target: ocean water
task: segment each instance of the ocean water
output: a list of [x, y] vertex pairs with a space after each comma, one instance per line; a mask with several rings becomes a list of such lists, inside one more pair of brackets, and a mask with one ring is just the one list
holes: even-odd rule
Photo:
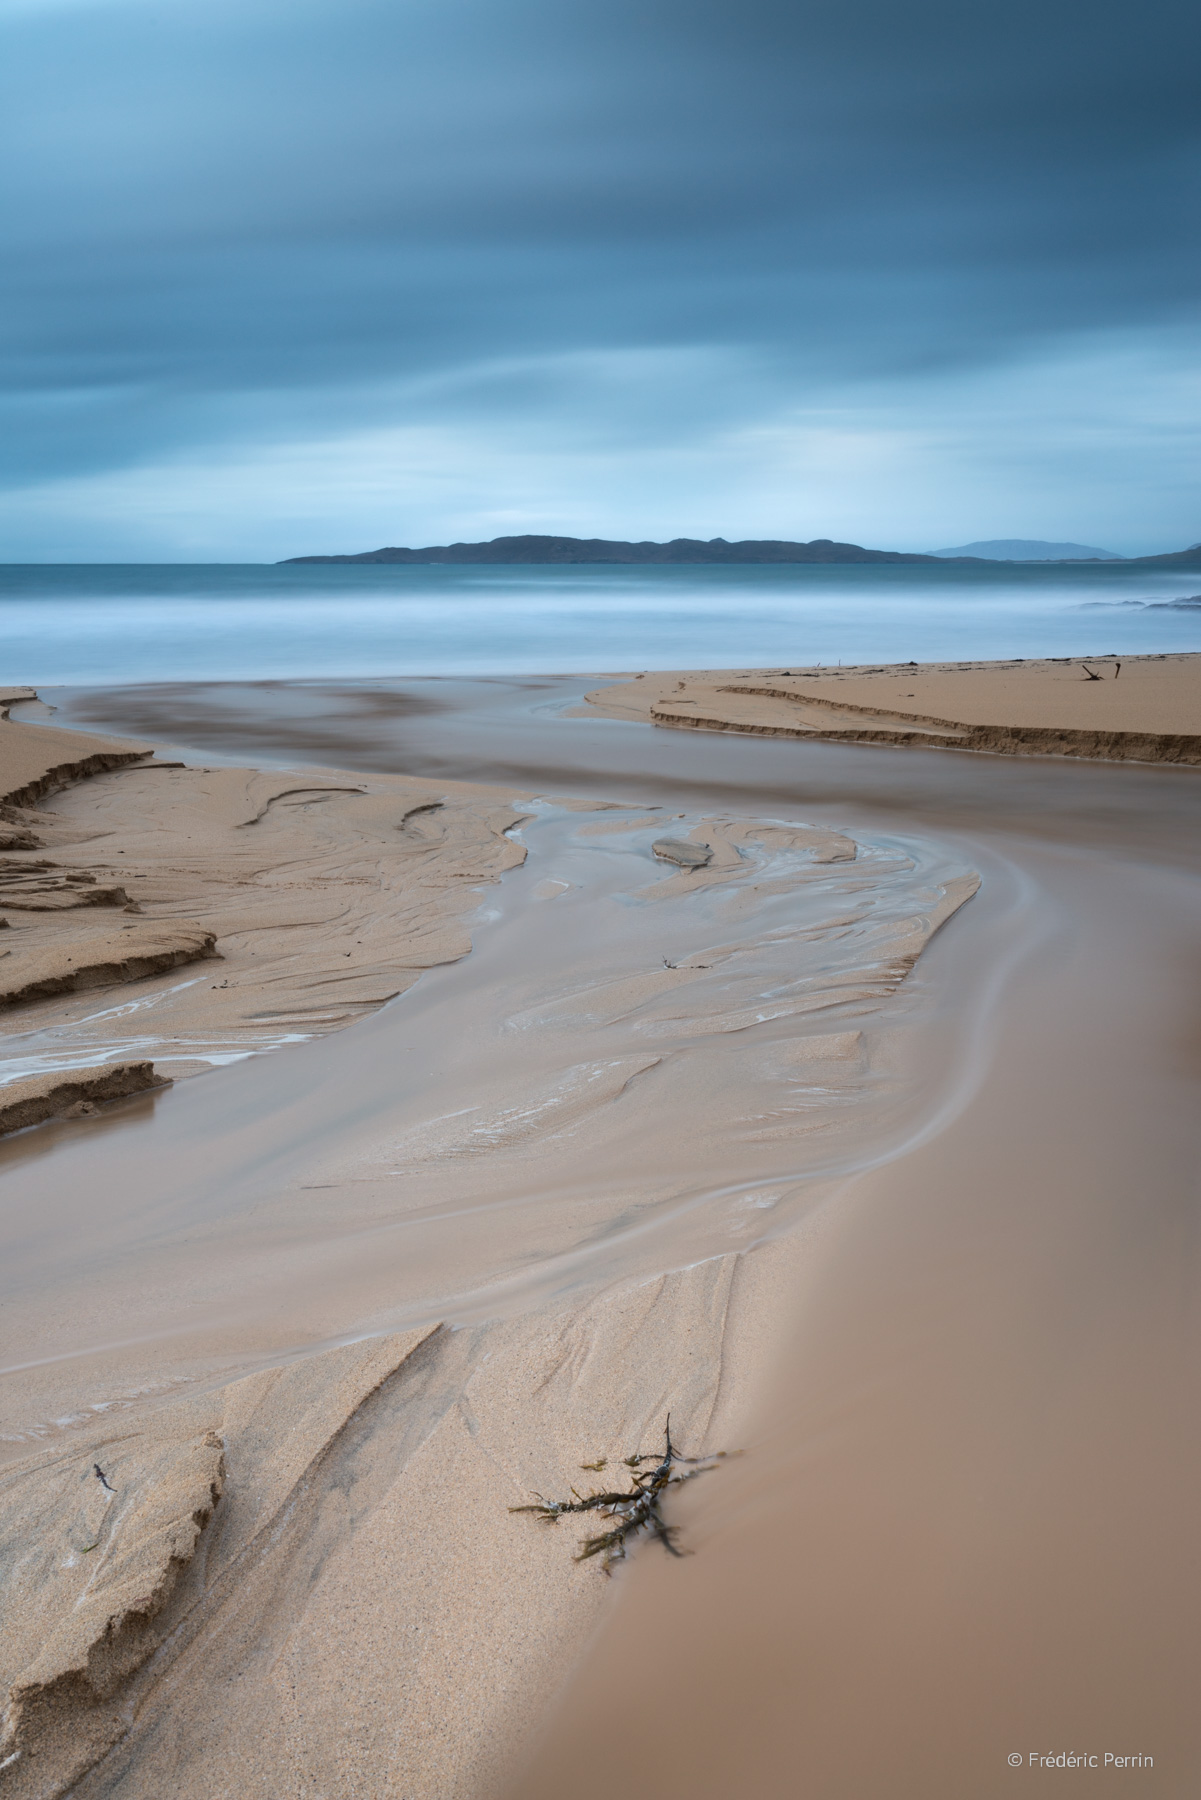
[[1162, 604], [1201, 591], [1201, 574], [1157, 573], [1106, 565], [1048, 568], [1015, 565], [967, 569], [940, 566], [530, 567], [525, 566], [0, 565], [0, 680], [30, 684], [542, 672], [1088, 655], [1201, 650], [1201, 611], [1175, 610]]

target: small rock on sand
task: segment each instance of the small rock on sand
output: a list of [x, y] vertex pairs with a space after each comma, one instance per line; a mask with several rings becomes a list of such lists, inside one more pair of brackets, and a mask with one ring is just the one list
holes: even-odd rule
[[654, 841], [651, 847], [656, 856], [676, 864], [682, 868], [702, 868], [712, 860], [712, 851], [709, 846], [678, 839], [662, 838]]

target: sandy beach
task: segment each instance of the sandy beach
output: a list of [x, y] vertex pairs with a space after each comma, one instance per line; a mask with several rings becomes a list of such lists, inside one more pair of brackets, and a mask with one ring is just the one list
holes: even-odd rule
[[[1156, 1759], [1114, 1771], [1112, 1786], [1175, 1797], [1201, 1770], [1192, 1712], [1195, 1316], [1196, 925], [1201, 657], [1078, 663], [650, 674], [460, 690], [432, 683], [148, 689], [6, 696], [0, 731], [0, 932], [3, 1305], [1, 1791], [17, 1796], [365, 1795], [428, 1798], [609, 1792], [632, 1768], [666, 1794], [987, 1796], [1052, 1789], [1055, 1769], [1009, 1767], [1009, 1753], [1072, 1748]], [[571, 1554], [592, 1528], [587, 1514], [546, 1526], [510, 1509], [602, 1478], [581, 1468], [656, 1448], [667, 1418], [685, 1455], [743, 1450], [670, 1503], [689, 1557], [646, 1544], [613, 1576]]]
[[742, 671], [659, 671], [590, 692], [587, 703], [613, 718], [645, 719], [658, 727], [854, 742], [890, 743], [1001, 754], [1063, 755], [1093, 759], [1201, 763], [1201, 656], [1179, 654], [1089, 659], [1024, 659], [1016, 661]]

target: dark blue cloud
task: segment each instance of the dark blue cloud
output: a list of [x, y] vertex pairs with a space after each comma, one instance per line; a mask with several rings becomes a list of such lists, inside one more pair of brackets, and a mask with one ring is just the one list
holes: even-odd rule
[[1200, 116], [1194, 89], [1201, 14], [1177, 0], [1083, 6], [1073, 0], [969, 8], [960, 0], [740, 0], [574, 5], [558, 0], [343, 0], [333, 3], [1, 4], [2, 230], [11, 262], [0, 315], [0, 477], [9, 485], [99, 471], [222, 444], [396, 422], [395, 385], [503, 363], [515, 373], [477, 385], [475, 404], [493, 418], [541, 404], [537, 358], [703, 345], [744, 357], [759, 374], [713, 401], [735, 423], [755, 418], [763, 381], [797, 397], [851, 384], [993, 367], [1101, 332], [1154, 333], [1196, 318]]

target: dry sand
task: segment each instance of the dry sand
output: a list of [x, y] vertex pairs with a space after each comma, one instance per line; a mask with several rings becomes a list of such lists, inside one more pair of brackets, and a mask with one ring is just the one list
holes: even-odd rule
[[[949, 831], [941, 841], [850, 805], [802, 808], [727, 791], [692, 811], [356, 771], [285, 771], [114, 766], [67, 787], [65, 733], [9, 724], [26, 796], [7, 826], [37, 840], [7, 854], [56, 864], [21, 892], [122, 888], [138, 902], [11, 914], [32, 955], [81, 955], [97, 917], [140, 932], [196, 926], [219, 956], [169, 974], [105, 973], [108, 992], [23, 999], [5, 1015], [8, 1074], [53, 1080], [150, 1056], [169, 1073], [210, 1072], [94, 1116], [41, 1125], [0, 1147], [5, 1342], [0, 1791], [18, 1796], [473, 1796], [607, 1791], [637, 1775], [664, 1794], [1008, 1794], [1001, 1752], [1070, 1742], [1161, 1754], [1139, 1792], [1175, 1797], [1201, 1772], [1184, 1673], [1195, 1663], [1192, 1263], [1185, 1253], [1198, 1071], [1183, 969], [1196, 967], [1195, 875], [1144, 861]], [[584, 1527], [541, 1527], [508, 1507], [586, 1481], [579, 1464], [654, 1446], [668, 1411], [685, 1450], [751, 1448], [695, 1486], [681, 1509], [692, 1559], [641, 1554], [617, 1582], [570, 1557]], [[539, 1749], [529, 1739], [598, 1622], [602, 1636]], [[705, 852], [695, 869], [655, 857], [664, 838]]]
[[1201, 654], [1083, 660], [1061, 659], [982, 663], [755, 671], [655, 672], [589, 693], [588, 702], [609, 716], [645, 720], [662, 727], [727, 731], [766, 736], [817, 737], [850, 742], [900, 743], [1008, 754], [1052, 754], [1094, 758], [1195, 763], [1201, 761]]

